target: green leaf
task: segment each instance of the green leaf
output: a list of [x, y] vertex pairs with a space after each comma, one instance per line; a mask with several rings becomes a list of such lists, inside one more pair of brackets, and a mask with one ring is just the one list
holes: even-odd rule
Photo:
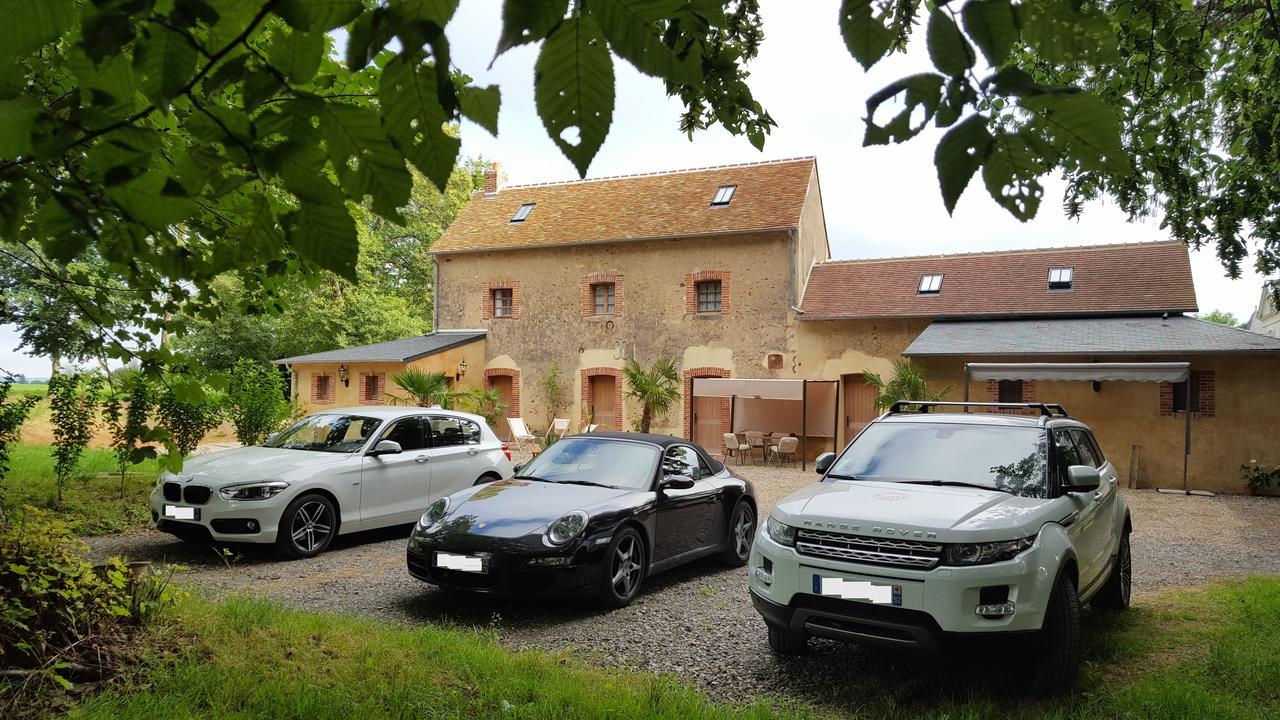
[[141, 85], [145, 94], [154, 101], [162, 101], [175, 97], [194, 75], [198, 52], [184, 37], [165, 27], [157, 25], [148, 25], [147, 34], [138, 42], [135, 52], [135, 69], [141, 77]]
[[55, 39], [75, 23], [75, 0], [0, 0], [0, 16], [5, 20], [0, 26], [0, 57], [9, 58], [25, 55]]
[[986, 127], [987, 118], [975, 114], [949, 130], [940, 141], [935, 152], [935, 165], [938, 175], [940, 188], [948, 214], [953, 214], [956, 204], [972, 177], [987, 155], [992, 139]]
[[82, 21], [81, 40], [85, 54], [95, 63], [99, 63], [106, 57], [119, 55], [123, 49], [133, 38], [138, 28], [128, 16], [122, 13], [104, 12], [88, 12]]
[[962, 9], [962, 18], [965, 29], [975, 44], [980, 48], [990, 65], [998, 67], [1005, 62], [1018, 38], [1018, 30], [1012, 5], [1010, 0], [970, 0]]
[[501, 101], [499, 88], [495, 85], [491, 85], [485, 88], [467, 86], [462, 89], [460, 95], [461, 110], [464, 116], [483, 127], [496, 137], [498, 133], [498, 117]]
[[451, 175], [460, 146], [459, 139], [445, 133], [443, 127], [446, 117], [438, 98], [435, 69], [430, 66], [412, 63], [403, 56], [397, 56], [383, 69], [379, 93], [382, 106], [382, 120], [386, 132], [395, 146], [443, 192]]
[[[905, 77], [892, 83], [870, 97], [867, 102], [867, 127], [864, 138], [864, 146], [904, 142], [921, 132], [938, 110], [942, 97], [942, 91], [946, 78], [933, 72]], [[875, 114], [880, 105], [899, 96], [904, 95], [903, 109], [882, 126], [875, 121]], [[913, 115], [919, 118], [913, 123]]]
[[346, 24], [357, 17], [363, 9], [362, 0], [284, 0], [277, 6], [276, 13], [292, 26], [298, 30], [327, 32], [332, 29]]
[[344, 204], [318, 204], [304, 201], [296, 212], [291, 213], [284, 218], [285, 229], [291, 244], [301, 257], [317, 266], [334, 272], [351, 281], [356, 281], [355, 266], [358, 254], [358, 241], [356, 228]]
[[197, 210], [195, 201], [184, 195], [174, 194], [173, 189], [176, 183], [171, 183], [168, 175], [158, 171], [153, 171], [125, 183], [106, 188], [106, 194], [111, 198], [132, 218], [155, 229], [179, 223]]
[[494, 59], [506, 51], [521, 44], [536, 42], [546, 37], [567, 15], [569, 0], [505, 0], [502, 13], [503, 24]]
[[682, 58], [662, 41], [662, 30], [657, 23], [660, 19], [676, 16], [686, 4], [683, 0], [593, 0], [587, 7], [608, 40], [613, 51], [628, 61], [642, 73], [679, 84], [701, 84], [701, 68], [693, 60], [693, 54]]
[[1002, 70], [993, 74], [982, 83], [990, 87], [995, 94], [1014, 97], [1019, 97], [1042, 94], [1047, 90], [1038, 84], [1030, 74], [1020, 68], [1013, 67]]
[[459, 0], [391, 0], [388, 9], [395, 25], [414, 23], [430, 24], [442, 29], [449, 21], [457, 10]]
[[314, 77], [324, 56], [326, 48], [326, 37], [324, 33], [293, 30], [286, 33], [281, 29], [273, 33], [272, 43], [268, 51], [268, 59], [272, 66], [279, 70], [294, 84], [308, 84]]
[[1036, 112], [1035, 126], [1043, 130], [1052, 140], [1052, 145], [1065, 155], [1077, 161], [1083, 169], [1123, 174], [1129, 172], [1129, 161], [1122, 142], [1120, 117], [1102, 98], [1086, 93], [1046, 93], [1040, 95], [1024, 97], [1019, 101], [1022, 106]]
[[398, 209], [407, 204], [412, 187], [412, 177], [405, 166], [404, 158], [389, 141], [377, 113], [371, 109], [338, 103], [324, 103], [320, 118], [320, 129], [329, 158], [348, 197], [357, 202], [362, 202], [366, 196], [370, 197], [373, 210], [390, 221], [404, 224]]
[[395, 34], [386, 8], [379, 7], [370, 12], [362, 13], [352, 25], [350, 29], [346, 50], [347, 63], [351, 69], [357, 71], [366, 67], [385, 47]]
[[23, 96], [8, 100], [0, 100], [0, 160], [13, 160], [32, 151], [31, 133], [34, 120], [41, 110], [41, 106], [31, 97]]
[[840, 10], [840, 29], [848, 50], [864, 69], [868, 69], [885, 56], [893, 46], [895, 41], [895, 33], [884, 24], [882, 20], [873, 14], [873, 0], [843, 0]]
[[942, 9], [935, 9], [930, 14], [927, 32], [927, 46], [932, 61], [939, 70], [950, 76], [959, 76], [973, 66], [975, 61], [974, 51], [951, 16]]
[[615, 98], [612, 60], [600, 29], [590, 16], [566, 19], [543, 44], [535, 68], [535, 105], [549, 136], [584, 178], [591, 161], [603, 143], [611, 124]]
[[989, 153], [983, 165], [984, 182], [992, 198], [1019, 220], [1024, 222], [1036, 216], [1043, 194], [1043, 188], [1038, 180], [1040, 169], [1024, 138], [1015, 133], [1003, 133], [993, 139]]
[[1118, 58], [1115, 33], [1108, 19], [1096, 9], [1083, 4], [1078, 9], [1074, 0], [1038, 0], [1019, 5], [1023, 38], [1035, 54], [1048, 63], [1054, 65], [1078, 61], [1107, 62]]

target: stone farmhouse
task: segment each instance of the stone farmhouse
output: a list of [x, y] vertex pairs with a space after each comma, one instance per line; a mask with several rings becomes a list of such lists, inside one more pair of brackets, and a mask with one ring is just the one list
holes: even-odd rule
[[909, 357], [924, 368], [932, 386], [953, 386], [948, 400], [964, 396], [967, 362], [1188, 362], [1187, 382], [969, 380], [968, 397], [976, 401], [1059, 402], [1095, 428], [1110, 459], [1132, 487], [1181, 486], [1186, 426], [1193, 428], [1188, 470], [1192, 487], [1238, 493], [1240, 463], [1280, 463], [1280, 339], [1196, 320], [1197, 305], [1186, 246], [1165, 242], [866, 260], [831, 260], [816, 158], [793, 159], [568, 182], [501, 187], [496, 163], [485, 184], [432, 249], [437, 268], [434, 328], [452, 328], [421, 337], [280, 360], [292, 368], [294, 396], [311, 408], [389, 401], [389, 375], [405, 365], [445, 371], [459, 383], [497, 387], [506, 400], [507, 414], [540, 428], [546, 413], [542, 379], [554, 364], [571, 388], [571, 405], [562, 412], [578, 427], [591, 423], [628, 430], [641, 411], [627, 395], [621, 368], [633, 356], [645, 365], [661, 355], [678, 359], [683, 379], [683, 402], [654, 429], [693, 438], [715, 452], [725, 432], [753, 429], [799, 434], [808, 457], [844, 446], [877, 412], [864, 372], [892, 378], [894, 361]]

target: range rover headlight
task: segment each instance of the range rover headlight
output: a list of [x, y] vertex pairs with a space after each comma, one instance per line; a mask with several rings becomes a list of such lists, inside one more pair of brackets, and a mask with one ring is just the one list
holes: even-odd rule
[[424, 529], [433, 525], [443, 519], [447, 513], [450, 503], [448, 497], [442, 497], [430, 505], [421, 517], [418, 523], [419, 528]]
[[547, 539], [554, 545], [563, 545], [579, 535], [586, 527], [588, 519], [587, 512], [576, 510], [563, 516], [550, 524], [546, 534]]
[[220, 488], [218, 492], [221, 497], [226, 500], [246, 500], [250, 501], [271, 499], [289, 487], [289, 483], [282, 481], [269, 481], [241, 484]]
[[1032, 546], [1035, 541], [1035, 536], [1015, 540], [983, 543], [950, 544], [945, 546], [943, 560], [943, 565], [964, 566], [987, 564], [1011, 559]]
[[779, 521], [771, 515], [766, 519], [766, 531], [769, 537], [775, 542], [781, 545], [792, 547], [795, 545], [796, 535], [796, 528], [785, 524]]

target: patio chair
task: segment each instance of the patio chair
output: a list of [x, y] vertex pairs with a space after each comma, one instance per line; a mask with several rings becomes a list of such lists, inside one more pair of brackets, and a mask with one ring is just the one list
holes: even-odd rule
[[525, 448], [523, 444], [527, 441], [536, 441], [536, 436], [530, 432], [522, 418], [508, 417], [507, 420], [511, 434], [511, 440], [522, 452]]
[[583, 433], [592, 433], [596, 431], [600, 426], [599, 424], [590, 424], [585, 427]]
[[766, 453], [766, 445], [764, 441], [764, 433], [760, 431], [746, 431], [745, 434], [747, 440], [748, 450], [748, 454], [754, 460], [754, 452], [758, 447], [760, 451], [760, 459], [763, 463], [767, 458]]
[[792, 436], [786, 436], [779, 439], [776, 444], [771, 446], [770, 451], [770, 459], [777, 459], [780, 468], [785, 463], [790, 464], [794, 464], [799, 443], [799, 438]]
[[554, 418], [551, 426], [550, 431], [557, 436], [563, 436], [567, 431], [569, 427], [569, 420], [564, 418]]
[[743, 460], [742, 454], [745, 448], [740, 444], [736, 435], [732, 433], [723, 433], [724, 455], [724, 460], [727, 464], [731, 457], [736, 458], [740, 465]]

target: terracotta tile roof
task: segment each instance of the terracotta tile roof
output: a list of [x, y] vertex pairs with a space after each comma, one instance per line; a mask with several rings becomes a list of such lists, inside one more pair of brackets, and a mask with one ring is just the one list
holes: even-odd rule
[[[797, 227], [816, 160], [810, 157], [794, 159], [558, 183], [505, 187], [493, 195], [477, 193], [432, 248], [433, 253], [535, 247], [606, 241], [691, 236]], [[719, 186], [737, 185], [729, 205], [710, 206]], [[521, 205], [535, 203], [525, 222], [509, 222]]]
[[[803, 301], [803, 320], [899, 317], [963, 318], [980, 317], [1093, 315], [1197, 311], [1188, 250], [1180, 242], [1156, 242], [869, 260], [824, 262], [813, 267]], [[1048, 272], [1050, 267], [1073, 267], [1072, 290], [1048, 290]], [[923, 274], [943, 274], [941, 292], [933, 296], [916, 293]]]

